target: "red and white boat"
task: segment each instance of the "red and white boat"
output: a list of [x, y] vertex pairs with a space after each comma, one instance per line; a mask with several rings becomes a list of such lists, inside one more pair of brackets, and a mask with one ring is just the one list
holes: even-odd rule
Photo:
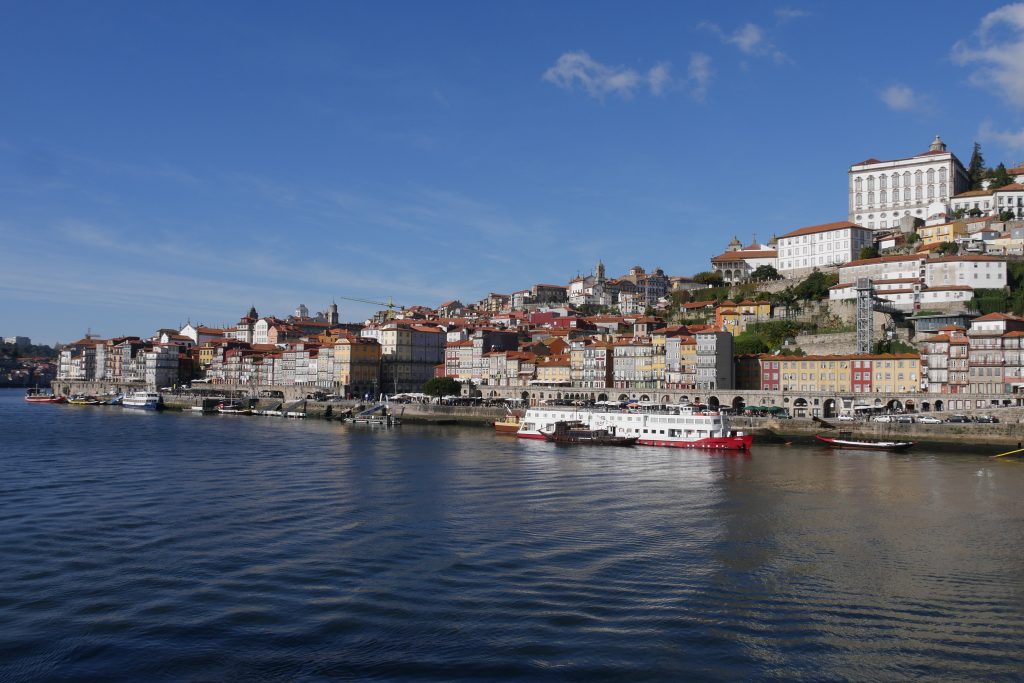
[[30, 403], [62, 403], [66, 402], [66, 397], [55, 395], [51, 392], [43, 392], [37, 389], [29, 389], [26, 393], [25, 400]]
[[556, 423], [566, 421], [578, 421], [591, 430], [602, 430], [613, 436], [635, 438], [637, 444], [666, 447], [748, 451], [752, 443], [752, 435], [730, 429], [727, 416], [715, 411], [708, 411], [688, 405], [673, 406], [652, 406], [636, 410], [609, 408], [570, 408], [542, 407], [530, 408], [522, 419], [517, 436], [526, 439], [545, 439], [544, 434], [554, 432]]

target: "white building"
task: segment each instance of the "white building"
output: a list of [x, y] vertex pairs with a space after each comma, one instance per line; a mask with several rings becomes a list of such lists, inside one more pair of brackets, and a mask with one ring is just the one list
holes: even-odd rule
[[974, 213], [983, 216], [998, 216], [1005, 211], [1013, 212], [1013, 218], [1024, 218], [1024, 184], [1018, 182], [993, 190], [988, 189], [971, 191], [959, 194], [953, 197], [950, 202], [952, 212], [962, 211], [966, 214]]
[[937, 135], [928, 150], [915, 156], [887, 161], [871, 158], [852, 165], [849, 170], [849, 220], [876, 229], [891, 227], [904, 214], [926, 219], [933, 212], [943, 210], [953, 196], [966, 192], [971, 187], [966, 169], [953, 153], [949, 152]]
[[760, 266], [766, 265], [778, 268], [778, 253], [770, 241], [769, 245], [760, 244], [755, 241], [744, 247], [735, 236], [724, 253], [712, 258], [711, 263], [712, 270], [722, 274], [723, 281], [730, 284], [744, 282], [750, 279], [751, 274]]
[[729, 332], [715, 331], [702, 331], [695, 334], [696, 346], [696, 388], [708, 390], [732, 390], [735, 385], [735, 374], [733, 354], [733, 337]]
[[975, 288], [1000, 288], [1006, 285], [1006, 261], [995, 257], [969, 255], [949, 256], [929, 259], [923, 254], [912, 254], [854, 261], [839, 268], [839, 283], [830, 289], [830, 301], [852, 300], [856, 298], [855, 284], [859, 278], [870, 278], [875, 295], [891, 302], [903, 311], [937, 308], [960, 308], [973, 298]]
[[873, 241], [872, 231], [860, 225], [844, 221], [802, 228], [783, 235], [777, 239], [777, 270], [784, 276], [793, 276], [819, 268], [841, 265], [857, 259], [863, 247], [872, 245]]

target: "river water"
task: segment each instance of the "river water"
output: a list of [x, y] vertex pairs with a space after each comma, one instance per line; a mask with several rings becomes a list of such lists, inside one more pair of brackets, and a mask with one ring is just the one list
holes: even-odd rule
[[956, 453], [852, 454], [811, 447], [757, 446], [749, 457], [660, 448], [561, 448], [465, 428], [404, 425], [390, 430], [325, 422], [25, 404], [19, 390], [0, 392], [0, 680], [116, 681], [409, 679], [416, 680], [863, 680], [946, 679], [1022, 680], [1024, 670], [1024, 464]]

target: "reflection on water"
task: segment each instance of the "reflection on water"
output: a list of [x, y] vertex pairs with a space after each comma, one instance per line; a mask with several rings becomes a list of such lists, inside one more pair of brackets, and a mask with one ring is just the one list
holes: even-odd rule
[[391, 430], [267, 418], [135, 412], [122, 409], [24, 405], [17, 392], [1, 392], [0, 537], [5, 541], [0, 581], [0, 679], [120, 680], [366, 678], [620, 679], [866, 678], [1019, 679], [1024, 663], [1018, 643], [1024, 634], [1023, 467], [966, 454], [843, 454], [817, 448], [758, 446], [749, 457], [653, 448], [565, 448], [496, 436], [484, 430], [406, 426]]

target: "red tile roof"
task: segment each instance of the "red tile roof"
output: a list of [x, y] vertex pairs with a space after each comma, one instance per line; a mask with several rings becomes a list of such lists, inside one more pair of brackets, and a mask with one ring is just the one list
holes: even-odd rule
[[840, 221], [836, 222], [809, 226], [792, 231], [781, 236], [777, 239], [791, 238], [793, 237], [845, 229], [854, 228], [867, 229], [860, 225], [846, 221]]

